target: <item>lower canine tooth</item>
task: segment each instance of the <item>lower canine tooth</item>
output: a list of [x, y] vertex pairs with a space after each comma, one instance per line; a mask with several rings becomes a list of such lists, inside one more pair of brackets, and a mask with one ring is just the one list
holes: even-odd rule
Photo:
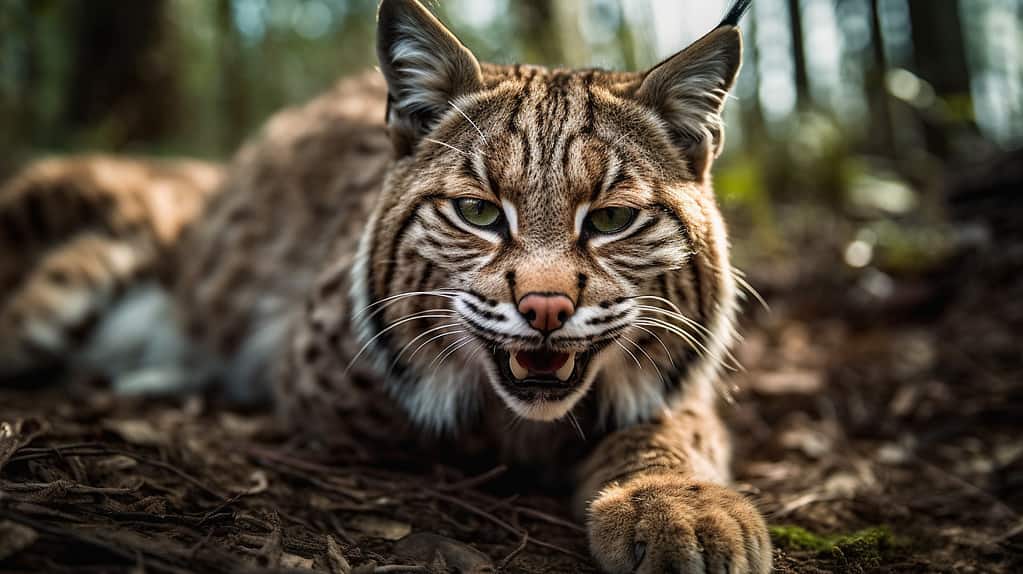
[[509, 363], [510, 369], [514, 377], [520, 380], [525, 379], [528, 375], [528, 370], [518, 362], [515, 351], [514, 352], [509, 353]]
[[563, 366], [557, 370], [556, 375], [559, 380], [566, 381], [570, 378], [574, 370], [576, 353], [572, 352], [569, 356]]

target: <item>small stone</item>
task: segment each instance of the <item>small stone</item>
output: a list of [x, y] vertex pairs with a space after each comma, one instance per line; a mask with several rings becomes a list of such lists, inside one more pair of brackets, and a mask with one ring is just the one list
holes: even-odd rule
[[443, 564], [449, 570], [463, 574], [475, 574], [494, 573], [496, 569], [488, 556], [475, 548], [456, 540], [436, 534], [426, 532], [411, 534], [398, 541], [394, 548], [396, 554], [403, 557], [421, 564]]

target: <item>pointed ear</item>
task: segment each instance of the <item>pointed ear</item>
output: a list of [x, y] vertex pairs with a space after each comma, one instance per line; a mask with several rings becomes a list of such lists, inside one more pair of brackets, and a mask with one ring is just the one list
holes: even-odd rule
[[399, 156], [409, 154], [420, 138], [432, 129], [439, 118], [450, 109], [450, 101], [461, 95], [482, 89], [481, 67], [473, 54], [436, 18], [416, 0], [382, 0], [378, 14], [377, 52], [380, 66], [388, 86], [388, 123], [393, 141]]
[[706, 176], [711, 164], [723, 148], [723, 122], [722, 115], [727, 95], [734, 83], [740, 67], [742, 47], [741, 33], [734, 25], [723, 24], [685, 49], [657, 65], [646, 73], [635, 97], [642, 103], [655, 110], [668, 125], [676, 142], [690, 161], [695, 175], [702, 180]]

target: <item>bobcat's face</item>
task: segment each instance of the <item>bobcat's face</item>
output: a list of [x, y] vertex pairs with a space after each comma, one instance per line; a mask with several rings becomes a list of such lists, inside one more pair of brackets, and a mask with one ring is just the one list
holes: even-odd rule
[[695, 369], [715, 366], [730, 334], [733, 293], [724, 229], [708, 183], [707, 168], [720, 146], [720, 105], [734, 70], [725, 65], [732, 54], [728, 38], [707, 39], [644, 75], [481, 65], [417, 3], [387, 3], [393, 13], [381, 13], [381, 63], [391, 89], [389, 123], [399, 156], [363, 243], [355, 295], [364, 337], [397, 377], [394, 391], [420, 421], [444, 426], [487, 384], [521, 417], [549, 421], [566, 415], [599, 377], [604, 411], [623, 422], [652, 416]]

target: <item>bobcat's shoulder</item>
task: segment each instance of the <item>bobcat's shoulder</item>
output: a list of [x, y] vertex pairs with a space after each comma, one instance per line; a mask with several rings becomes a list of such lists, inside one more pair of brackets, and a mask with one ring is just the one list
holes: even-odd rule
[[223, 189], [181, 243], [183, 249], [174, 289], [185, 327], [191, 338], [216, 354], [224, 364], [224, 378], [242, 395], [250, 394], [246, 388], [265, 387], [272, 364], [280, 357], [291, 320], [301, 309], [312, 282], [329, 260], [328, 253], [353, 253], [392, 158], [384, 124], [386, 89], [379, 74], [369, 73], [344, 80], [309, 103], [277, 113], [252, 140], [243, 147], [229, 167]]

